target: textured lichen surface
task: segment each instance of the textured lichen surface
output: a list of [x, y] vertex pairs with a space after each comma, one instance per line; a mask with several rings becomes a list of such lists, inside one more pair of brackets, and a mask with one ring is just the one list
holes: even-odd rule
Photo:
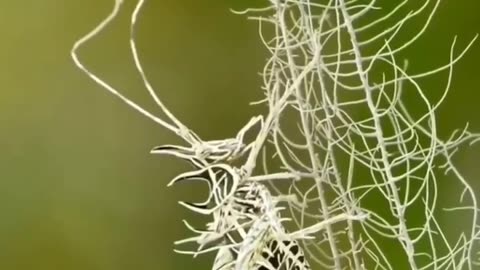
[[[253, 116], [231, 139], [204, 140], [172, 113], [149, 82], [137, 50], [135, 32], [144, 2], [140, 0], [131, 14], [130, 33], [130, 51], [147, 92], [164, 114], [158, 117], [124, 95], [82, 64], [76, 51], [89, 40], [101, 34], [104, 29], [118, 14], [123, 1], [117, 0], [112, 12], [94, 29], [75, 43], [72, 53], [75, 64], [93, 80], [134, 109], [183, 140], [182, 146], [164, 143], [152, 150], [153, 154], [170, 155], [191, 164], [192, 169], [174, 178], [170, 183], [203, 181], [208, 185], [207, 201], [199, 203], [183, 198], [179, 199], [186, 208], [210, 220], [205, 224], [192, 225], [187, 221], [183, 221], [193, 236], [176, 242], [178, 252], [198, 256], [210, 252], [214, 253], [213, 269], [317, 269], [475, 269], [478, 233], [476, 193], [451, 159], [460, 146], [474, 144], [480, 137], [463, 126], [446, 137], [439, 136], [438, 108], [448, 98], [454, 66], [469, 50], [476, 38], [459, 45], [453, 36], [447, 60], [443, 65], [416, 72], [405, 53], [428, 30], [441, 1], [402, 1], [390, 8], [374, 1], [270, 1], [259, 7], [234, 12], [258, 23], [259, 37], [269, 55], [261, 74], [263, 98], [254, 102], [252, 106], [264, 106], [266, 114]], [[437, 75], [445, 80], [444, 88], [431, 90], [422, 86], [422, 80]], [[465, 220], [454, 230], [446, 230], [444, 218]], [[449, 188], [450, 205], [439, 208], [439, 195]], [[450, 176], [448, 184], [438, 179], [446, 173]], [[423, 22], [415, 29], [408, 28], [410, 22]], [[194, 244], [187, 249], [184, 244]]]

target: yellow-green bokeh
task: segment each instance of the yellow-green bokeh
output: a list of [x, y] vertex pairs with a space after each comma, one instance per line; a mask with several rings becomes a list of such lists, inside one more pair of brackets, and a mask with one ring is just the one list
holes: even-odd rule
[[[166, 189], [166, 183], [183, 168], [180, 162], [167, 158], [149, 155], [150, 148], [158, 144], [179, 142], [174, 135], [127, 107], [90, 80], [73, 65], [68, 53], [74, 41], [107, 14], [114, 0], [90, 0], [76, 1], [54, 0], [32, 1], [4, 1], [0, 2], [0, 125], [0, 269], [11, 270], [47, 269], [92, 270], [208, 269], [207, 259], [193, 259], [172, 253], [172, 242], [186, 234], [180, 220], [191, 215], [177, 205], [176, 201], [192, 192], [185, 189]], [[256, 112], [246, 104], [261, 97], [259, 72], [265, 59], [265, 52], [258, 38], [256, 23], [229, 12], [229, 8], [245, 7], [256, 1], [204, 1], [152, 0], [147, 3], [139, 24], [138, 43], [146, 70], [159, 94], [178, 116], [204, 138], [210, 139], [230, 136]], [[134, 1], [126, 1], [125, 9], [113, 25], [81, 51], [81, 56], [91, 68], [116, 87], [154, 112], [158, 112], [143, 88], [128, 52], [128, 16]], [[454, 36], [458, 35], [459, 47], [466, 44], [480, 30], [479, 1], [467, 0], [444, 1], [427, 32], [407, 53], [413, 68], [419, 71], [448, 62], [449, 47]], [[480, 45], [478, 42], [456, 67], [451, 95], [439, 112], [441, 134], [447, 136], [449, 132], [469, 122], [472, 130], [480, 131]], [[467, 178], [478, 188], [480, 150], [478, 146], [459, 153], [456, 160]], [[438, 76], [436, 80], [425, 80], [424, 89], [442, 88], [445, 80]]]

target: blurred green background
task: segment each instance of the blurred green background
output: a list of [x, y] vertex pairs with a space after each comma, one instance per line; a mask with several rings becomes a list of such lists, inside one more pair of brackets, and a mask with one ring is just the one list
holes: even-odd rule
[[[108, 94], [73, 66], [69, 53], [72, 44], [110, 11], [113, 0], [66, 1], [62, 0], [27, 1], [5, 1], [0, 1], [0, 87], [0, 269], [10, 270], [77, 269], [87, 270], [160, 269], [208, 269], [207, 258], [193, 259], [172, 253], [172, 242], [187, 234], [180, 220], [192, 216], [175, 202], [187, 196], [190, 191], [182, 188], [167, 189], [165, 185], [177, 173], [185, 168], [181, 162], [148, 154], [151, 147], [159, 144], [179, 142], [177, 138]], [[263, 67], [265, 53], [257, 35], [257, 24], [229, 12], [229, 8], [246, 7], [257, 1], [236, 1], [152, 0], [147, 3], [139, 24], [138, 43], [145, 68], [159, 94], [180, 118], [205, 139], [211, 139], [231, 136], [258, 110], [247, 106], [248, 102], [261, 98], [259, 70]], [[81, 51], [81, 57], [89, 67], [126, 94], [153, 111], [158, 112], [142, 86], [128, 52], [128, 17], [135, 1], [127, 1], [120, 17], [102, 34]], [[411, 61], [412, 70], [424, 70], [447, 62], [450, 45], [454, 35], [459, 35], [459, 45], [465, 45], [480, 29], [480, 2], [471, 0], [455, 1], [444, 1], [427, 32], [406, 54]], [[445, 136], [468, 121], [472, 130], [480, 131], [480, 43], [477, 42], [469, 53], [455, 68], [453, 90], [440, 112], [440, 132]], [[457, 165], [479, 190], [480, 148], [476, 146], [457, 155]], [[426, 89], [441, 89], [445, 82], [442, 76], [423, 82]]]

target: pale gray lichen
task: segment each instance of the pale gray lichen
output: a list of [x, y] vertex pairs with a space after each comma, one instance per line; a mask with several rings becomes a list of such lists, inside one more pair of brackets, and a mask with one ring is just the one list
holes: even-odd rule
[[[268, 109], [268, 114], [256, 116], [239, 131], [236, 137], [223, 140], [204, 141], [175, 117], [161, 101], [146, 78], [135, 45], [135, 25], [144, 1], [140, 0], [131, 16], [131, 53], [148, 92], [165, 114], [165, 119], [155, 116], [123, 95], [84, 66], [77, 57], [77, 50], [86, 42], [99, 34], [118, 13], [122, 0], [116, 0], [113, 11], [94, 29], [75, 43], [71, 53], [75, 64], [92, 79], [133, 108], [183, 139], [187, 146], [160, 146], [151, 153], [169, 154], [189, 161], [197, 168], [178, 177], [182, 179], [199, 178], [211, 184], [209, 200], [203, 204], [183, 203], [190, 209], [213, 218], [203, 231], [185, 223], [196, 236], [177, 243], [194, 242], [199, 245], [198, 249], [186, 253], [197, 255], [207, 251], [217, 252], [213, 269], [268, 269], [273, 266], [262, 264], [263, 252], [280, 246], [281, 252], [272, 251], [270, 255], [284, 254], [282, 258], [301, 258], [303, 253], [291, 253], [290, 249], [299, 241], [309, 263], [284, 263], [284, 269], [308, 269], [308, 264], [317, 269], [400, 269], [396, 264], [401, 260], [411, 269], [475, 269], [476, 242], [479, 235], [477, 198], [472, 188], [452, 162], [452, 156], [460, 145], [477, 142], [480, 136], [465, 129], [454, 132], [449, 139], [438, 138], [436, 110], [445, 99], [450, 88], [453, 66], [472, 45], [476, 37], [459, 52], [455, 52], [456, 38], [452, 43], [449, 62], [438, 68], [418, 74], [408, 74], [406, 60], [399, 63], [398, 54], [411, 45], [424, 33], [439, 5], [441, 0], [423, 0], [416, 9], [407, 9], [410, 0], [400, 1], [391, 10], [385, 11], [376, 6], [376, 1], [342, 0], [303, 0], [265, 1], [265, 7], [236, 12], [258, 21], [260, 37], [270, 55], [262, 73], [265, 98], [255, 104], [264, 104]], [[432, 101], [417, 80], [443, 71], [446, 75], [447, 83], [439, 101]], [[458, 197], [458, 205], [445, 210], [438, 207], [438, 190], [448, 184], [461, 187], [462, 193], [449, 195]], [[468, 213], [467, 224], [455, 235], [446, 231], [444, 223], [437, 217], [441, 211], [448, 211], [449, 218], [456, 219], [459, 212]], [[406, 40], [398, 36], [410, 20], [422, 18], [423, 25]], [[457, 183], [438, 182], [438, 174], [449, 173]], [[404, 100], [408, 97], [415, 100], [415, 114]], [[253, 140], [246, 142], [244, 134], [256, 128]], [[385, 245], [397, 246], [396, 252], [386, 252]], [[248, 197], [239, 190], [246, 189], [258, 195]], [[282, 211], [280, 203], [285, 203], [290, 211]], [[264, 173], [258, 175], [256, 168], [262, 169]], [[239, 232], [239, 237], [226, 237]], [[275, 159], [276, 168], [269, 164]], [[210, 210], [198, 210], [210, 206]], [[286, 226], [294, 228], [287, 232]]]

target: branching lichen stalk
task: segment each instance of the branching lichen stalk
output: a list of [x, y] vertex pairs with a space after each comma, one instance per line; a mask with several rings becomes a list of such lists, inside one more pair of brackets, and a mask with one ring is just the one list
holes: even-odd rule
[[[203, 140], [176, 117], [150, 83], [141, 61], [136, 43], [136, 27], [146, 0], [138, 1], [130, 16], [130, 53], [147, 92], [164, 115], [156, 116], [124, 95], [85, 66], [78, 57], [78, 50], [90, 40], [99, 35], [118, 14], [123, 0], [116, 0], [112, 12], [89, 32], [74, 43], [71, 53], [75, 65], [91, 79], [132, 108], [182, 139], [185, 145], [163, 144], [152, 149], [151, 153], [171, 156], [191, 163], [192, 169], [175, 177], [167, 186], [182, 182], [200, 181], [208, 185], [208, 196], [205, 202], [178, 201], [182, 206], [209, 219], [200, 229], [184, 219], [184, 225], [194, 235], [175, 242], [176, 252], [195, 256], [215, 252], [212, 270], [307, 269], [371, 269], [398, 270], [397, 265], [402, 260], [412, 270], [472, 270], [480, 264], [474, 257], [480, 234], [477, 197], [474, 190], [453, 163], [452, 158], [460, 145], [480, 142], [480, 136], [465, 129], [456, 132], [445, 141], [437, 137], [436, 112], [450, 90], [453, 66], [471, 47], [477, 36], [458, 54], [454, 54], [456, 38], [451, 46], [450, 61], [445, 65], [417, 74], [408, 74], [406, 65], [398, 66], [397, 54], [413, 44], [426, 31], [441, 0], [424, 0], [417, 9], [404, 11], [410, 0], [401, 1], [389, 11], [380, 9], [375, 0], [365, 3], [355, 0], [270, 0], [265, 7], [237, 12], [258, 22], [260, 38], [269, 56], [262, 73], [265, 98], [254, 104], [267, 106], [267, 115], [255, 115], [232, 137], [213, 140]], [[438, 101], [432, 102], [417, 79], [437, 74], [448, 69], [448, 78], [444, 92]], [[447, 183], [439, 180], [439, 174], [450, 173], [451, 180], [463, 190], [457, 197], [459, 204], [440, 210], [439, 191]], [[455, 219], [458, 212], [470, 211], [470, 222], [456, 235], [446, 229], [447, 224], [438, 218], [441, 210], [447, 211], [450, 218]], [[397, 42], [408, 21], [422, 17], [426, 18], [418, 31], [409, 38]], [[404, 102], [407, 91], [422, 111], [418, 116], [410, 113], [411, 105]], [[397, 244], [401, 249], [393, 255], [385, 251], [385, 245]], [[370, 206], [370, 200], [376, 200], [381, 208]], [[195, 244], [195, 249], [183, 249], [183, 245]], [[380, 17], [369, 17], [374, 10]]]
[[[353, 48], [358, 75], [362, 83], [365, 93], [366, 100], [375, 125], [375, 133], [380, 150], [387, 180], [390, 186], [390, 190], [395, 204], [395, 213], [399, 222], [399, 239], [403, 244], [408, 257], [409, 264], [412, 270], [417, 270], [418, 268], [415, 261], [415, 251], [414, 244], [408, 233], [405, 215], [405, 209], [400, 200], [398, 192], [398, 188], [395, 183], [393, 175], [390, 170], [391, 166], [388, 158], [389, 154], [386, 149], [382, 128], [372, 96], [372, 90], [367, 76], [363, 67], [362, 58], [355, 32], [350, 16], [346, 10], [346, 6], [344, 0], [339, 0], [340, 7], [345, 23], [346, 27], [348, 30]], [[432, 118], [432, 126], [435, 126], [434, 121]]]

